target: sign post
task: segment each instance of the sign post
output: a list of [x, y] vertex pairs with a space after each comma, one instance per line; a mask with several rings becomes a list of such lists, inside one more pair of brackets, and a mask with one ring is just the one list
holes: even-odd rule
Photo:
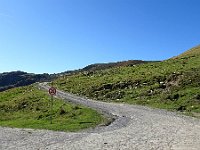
[[53, 96], [56, 95], [56, 88], [52, 87], [50, 88], [49, 89], [49, 93], [51, 96], [51, 107], [50, 105], [51, 109], [51, 111], [50, 114], [51, 112], [50, 117], [50, 122], [52, 125], [52, 121], [53, 109]]

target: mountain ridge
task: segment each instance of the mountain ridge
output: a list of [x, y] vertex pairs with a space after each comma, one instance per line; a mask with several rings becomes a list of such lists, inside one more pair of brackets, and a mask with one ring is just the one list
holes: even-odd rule
[[99, 70], [103, 70], [115, 67], [131, 66], [136, 65], [147, 63], [151, 62], [152, 61], [133, 60], [130, 60], [126, 61], [114, 62], [108, 63], [104, 63], [92, 64], [85, 67], [81, 69], [69, 71], [66, 71], [61, 73], [53, 74], [49, 74], [45, 73], [41, 74], [28, 73], [23, 71], [16, 71], [6, 72], [0, 73], [0, 92], [11, 88], [23, 86], [33, 84], [31, 83], [39, 82], [50, 81], [56, 78], [57, 77], [65, 75], [70, 75], [79, 73], [84, 72], [94, 72]]
[[101, 70], [103, 70], [116, 67], [120, 67], [131, 66], [143, 64], [153, 62], [160, 62], [158, 61], [151, 61], [135, 60], [128, 60], [126, 61], [111, 62], [105, 63], [96, 63], [88, 65], [87, 66], [82, 68], [82, 69], [67, 71], [60, 73], [58, 74], [61, 75], [69, 75], [78, 73], [83, 72], [93, 72]]

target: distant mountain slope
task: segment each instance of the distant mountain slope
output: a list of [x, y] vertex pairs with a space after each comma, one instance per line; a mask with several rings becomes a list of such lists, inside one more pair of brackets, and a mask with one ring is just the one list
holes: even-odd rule
[[132, 66], [142, 64], [153, 62], [156, 62], [154, 61], [150, 61], [134, 60], [130, 60], [126, 61], [114, 62], [106, 63], [102, 63], [92, 64], [85, 67], [81, 69], [72, 71], [67, 71], [60, 74], [67, 74], [69, 75], [82, 72], [92, 72], [100, 70], [111, 69], [109, 68], [119, 67]]
[[[152, 62], [134, 66], [116, 67], [104, 70], [100, 70], [90, 73], [81, 73], [73, 75], [64, 76], [54, 81], [54, 83], [57, 87], [61, 89], [72, 93], [86, 96], [93, 99], [104, 101], [125, 102], [133, 104], [137, 104], [146, 105], [173, 110], [184, 111], [188, 113], [200, 113], [200, 50], [200, 46], [197, 46], [174, 58], [170, 59], [160, 62]], [[89, 69], [93, 68], [93, 66], [89, 66]]]
[[23, 86], [32, 84], [33, 83], [41, 81], [49, 81], [52, 77], [50, 75], [46, 74], [32, 74], [20, 71], [13, 71], [15, 72], [11, 72], [1, 73], [0, 76], [0, 91], [2, 91], [15, 87]]
[[142, 64], [150, 62], [150, 61], [134, 60], [130, 60], [126, 61], [117, 62], [107, 63], [102, 63], [89, 65], [85, 67], [82, 69], [80, 70], [85, 71], [94, 71], [107, 69], [115, 67], [121, 67], [128, 66], [132, 66], [140, 64]]

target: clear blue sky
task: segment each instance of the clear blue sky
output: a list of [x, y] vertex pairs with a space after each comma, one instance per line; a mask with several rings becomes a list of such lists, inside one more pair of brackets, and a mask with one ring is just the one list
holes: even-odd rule
[[0, 0], [0, 72], [5, 72], [15, 70], [19, 70], [36, 73], [55, 73], [80, 68], [93, 63], [109, 62], [134, 59], [151, 60], [163, 60], [179, 54], [192, 47], [200, 44], [200, 0]]

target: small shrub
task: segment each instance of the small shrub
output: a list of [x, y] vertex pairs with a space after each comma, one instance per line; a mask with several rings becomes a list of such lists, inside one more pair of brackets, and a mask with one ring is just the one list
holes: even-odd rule
[[73, 106], [73, 110], [77, 110], [82, 108], [81, 107], [80, 108], [77, 104], [76, 106]]
[[168, 99], [172, 101], [178, 100], [179, 98], [179, 94], [171, 94], [173, 95], [168, 94], [167, 96], [166, 94], [166, 99]]
[[200, 94], [198, 94], [194, 97], [198, 100], [200, 100]]
[[67, 113], [66, 112], [64, 108], [62, 106], [59, 111], [59, 115], [63, 115]]
[[183, 112], [184, 111], [186, 110], [186, 106], [180, 106], [175, 110]]

